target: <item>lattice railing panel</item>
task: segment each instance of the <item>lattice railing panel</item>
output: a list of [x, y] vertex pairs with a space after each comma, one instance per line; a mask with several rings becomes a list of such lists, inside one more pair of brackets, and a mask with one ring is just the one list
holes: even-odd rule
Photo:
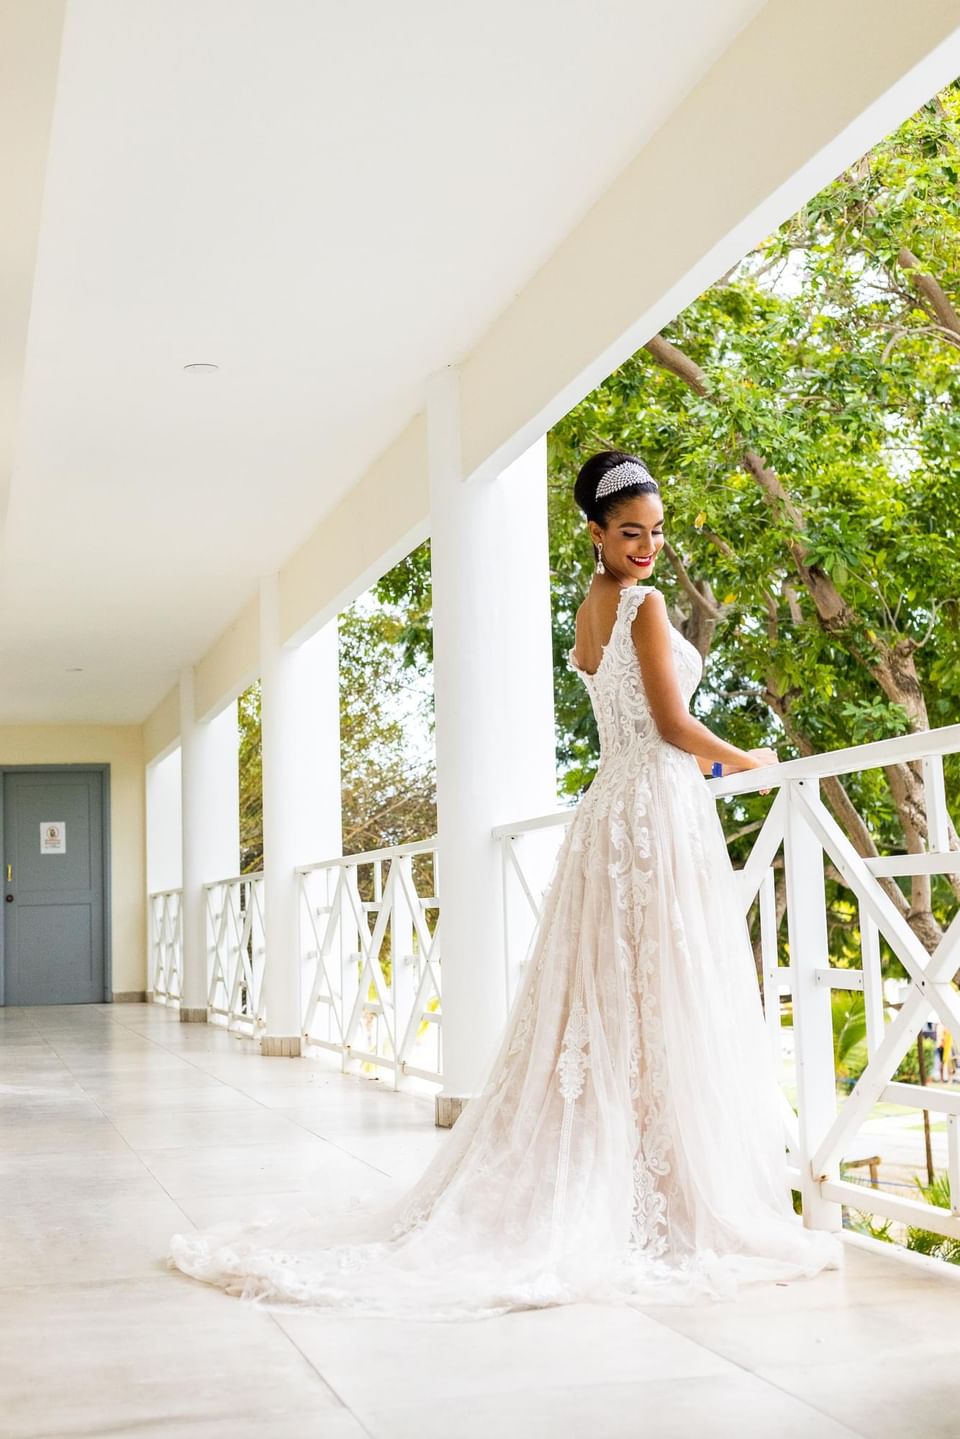
[[299, 870], [301, 951], [305, 997], [304, 1032], [309, 1043], [341, 1053], [345, 1069], [370, 1068], [389, 1071], [396, 1086], [406, 1074], [439, 1083], [442, 1079], [442, 1029], [437, 842], [430, 840], [338, 859]]
[[155, 1002], [179, 1005], [182, 979], [182, 938], [181, 889], [151, 893], [148, 897], [150, 921], [149, 989]]
[[265, 958], [265, 934], [262, 872], [215, 882], [205, 886], [208, 975], [207, 1002], [209, 1019], [241, 1033], [255, 1034], [264, 1024], [263, 989]]

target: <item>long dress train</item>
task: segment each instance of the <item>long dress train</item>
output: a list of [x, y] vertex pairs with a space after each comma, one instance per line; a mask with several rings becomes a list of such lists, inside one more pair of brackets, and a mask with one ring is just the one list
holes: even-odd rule
[[[544, 899], [541, 930], [487, 1079], [417, 1183], [394, 1204], [320, 1217], [306, 1213], [174, 1236], [169, 1261], [185, 1273], [241, 1296], [307, 1303], [347, 1312], [440, 1319], [481, 1317], [516, 1309], [585, 1300], [644, 1304], [734, 1297], [743, 1283], [798, 1278], [841, 1266], [843, 1246], [835, 1234], [805, 1228], [793, 1209], [787, 1181], [782, 1100], [764, 1022], [750, 943], [716, 807], [693, 756], [661, 740], [650, 712], [631, 635], [631, 622], [650, 587], [624, 587], [612, 633], [595, 674], [581, 671], [596, 715], [601, 747], [599, 769], [565, 834]], [[673, 629], [676, 673], [688, 705], [703, 672], [698, 651]]]

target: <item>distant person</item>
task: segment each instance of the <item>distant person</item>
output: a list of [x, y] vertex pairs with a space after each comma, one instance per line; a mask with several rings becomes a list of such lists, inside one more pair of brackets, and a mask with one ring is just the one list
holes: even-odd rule
[[951, 1082], [954, 1076], [954, 1064], [952, 1054], [952, 1032], [940, 1022], [937, 1027], [938, 1052], [940, 1063], [940, 1074], [943, 1082]]

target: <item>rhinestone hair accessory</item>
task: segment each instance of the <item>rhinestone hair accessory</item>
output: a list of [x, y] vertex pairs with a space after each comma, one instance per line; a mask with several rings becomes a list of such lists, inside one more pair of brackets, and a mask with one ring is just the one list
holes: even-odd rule
[[628, 486], [648, 483], [659, 489], [657, 483], [645, 466], [638, 461], [626, 461], [606, 471], [599, 482], [595, 494], [595, 499], [600, 499], [611, 493]]

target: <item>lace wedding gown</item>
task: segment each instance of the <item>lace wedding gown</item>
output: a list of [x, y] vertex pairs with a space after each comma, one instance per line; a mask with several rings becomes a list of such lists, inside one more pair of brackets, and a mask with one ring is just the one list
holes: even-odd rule
[[[599, 769], [565, 834], [545, 896], [540, 934], [487, 1079], [417, 1183], [396, 1204], [320, 1217], [306, 1213], [175, 1236], [169, 1262], [192, 1276], [243, 1296], [302, 1302], [347, 1312], [428, 1318], [469, 1318], [579, 1300], [641, 1304], [733, 1297], [744, 1282], [806, 1277], [841, 1264], [842, 1244], [834, 1234], [806, 1229], [793, 1210], [786, 1175], [782, 1100], [764, 1024], [752, 952], [716, 807], [693, 756], [661, 740], [648, 707], [631, 633], [632, 621], [649, 588], [624, 587], [613, 630], [594, 675], [580, 670], [596, 713], [601, 747]], [[687, 704], [701, 678], [700, 653], [673, 629], [675, 667]]]

